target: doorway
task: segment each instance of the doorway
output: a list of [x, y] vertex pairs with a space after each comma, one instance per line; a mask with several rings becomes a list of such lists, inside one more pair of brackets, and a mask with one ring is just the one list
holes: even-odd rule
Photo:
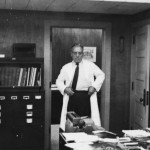
[[[50, 134], [46, 131], [48, 131], [50, 126], [51, 126], [51, 94], [52, 94], [51, 90], [52, 72], [52, 37], [52, 30], [50, 30], [54, 27], [65, 28], [72, 28], [99, 29], [103, 29], [103, 39], [102, 52], [101, 69], [105, 72], [106, 78], [103, 84], [101, 92], [101, 105], [103, 106], [101, 110], [101, 114], [103, 117], [102, 122], [102, 126], [107, 130], [109, 130], [109, 113], [110, 93], [110, 78], [111, 50], [111, 25], [110, 23], [94, 22], [96, 23], [85, 21], [74, 21], [56, 20], [53, 20], [49, 21], [45, 21], [44, 32], [44, 73], [45, 93], [45, 100], [46, 98], [45, 105], [45, 122], [46, 120], [45, 129], [45, 143], [46, 147], [49, 147]], [[110, 61], [105, 61], [108, 60]]]
[[[98, 65], [101, 69], [102, 59], [102, 50], [103, 34], [103, 30], [101, 29], [95, 29], [75, 28], [68, 28], [52, 27], [51, 31], [52, 33], [52, 75], [51, 102], [51, 149], [54, 150], [58, 147], [59, 143], [58, 144], [59, 138], [58, 139], [59, 132], [58, 128], [59, 128], [61, 114], [62, 104], [62, 100], [63, 98], [59, 91], [58, 91], [56, 87], [55, 82], [60, 71], [62, 67], [62, 66], [71, 61], [70, 50], [73, 44], [75, 43], [79, 43], [85, 47], [91, 48], [95, 48], [96, 56], [96, 60], [94, 60], [94, 63]], [[97, 93], [98, 97], [99, 110], [101, 110], [100, 106], [101, 98], [101, 91]]]
[[[52, 84], [51, 107], [51, 124], [59, 124], [61, 112], [62, 104], [62, 96], [58, 90], [55, 88], [54, 90], [56, 80], [58, 75], [59, 74], [62, 67], [62, 66], [71, 61], [70, 50], [73, 44], [75, 43], [79, 43], [85, 47], [91, 48], [95, 48], [96, 56], [96, 60], [93, 62], [96, 64], [101, 68], [102, 60], [102, 48], [103, 34], [103, 30], [101, 29], [95, 29], [75, 28], [62, 28], [54, 27], [51, 29], [52, 33]], [[101, 93], [99, 91], [98, 95], [98, 99], [99, 109], [100, 110]]]

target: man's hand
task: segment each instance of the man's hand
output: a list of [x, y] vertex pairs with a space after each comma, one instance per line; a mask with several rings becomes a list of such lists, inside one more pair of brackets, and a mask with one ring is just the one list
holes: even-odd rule
[[66, 94], [70, 96], [74, 94], [74, 92], [71, 87], [66, 87], [64, 91]]
[[88, 95], [92, 95], [96, 90], [93, 86], [90, 86], [88, 90]]

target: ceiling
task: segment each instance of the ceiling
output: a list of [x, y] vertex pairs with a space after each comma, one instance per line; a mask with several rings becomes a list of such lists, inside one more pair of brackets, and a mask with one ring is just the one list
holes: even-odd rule
[[94, 13], [113, 14], [126, 14], [131, 15], [150, 9], [150, 4], [148, 1], [147, 3], [143, 1], [142, 3], [136, 2], [138, 3], [132, 2], [118, 2], [115, 0], [114, 1], [110, 0], [105, 1], [103, 0], [0, 0], [0, 9], [19, 10], [23, 10], [42, 11], [63, 12], [73, 12], [90, 13]]

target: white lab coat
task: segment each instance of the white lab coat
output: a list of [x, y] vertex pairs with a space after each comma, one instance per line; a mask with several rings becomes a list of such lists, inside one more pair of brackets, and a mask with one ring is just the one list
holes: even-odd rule
[[[65, 92], [64, 94], [64, 89], [70, 85], [72, 81], [74, 73], [73, 66], [73, 62], [71, 62], [67, 64], [62, 68], [60, 73], [56, 81], [56, 84], [60, 92], [62, 93], [63, 97], [63, 103], [61, 115], [60, 124], [60, 128], [64, 130], [65, 130], [65, 125], [66, 119], [67, 109], [69, 98], [69, 97]], [[89, 80], [90, 80], [91, 84], [96, 90], [97, 91], [99, 91], [101, 87], [105, 77], [105, 75], [102, 70], [99, 69], [95, 64], [91, 62], [86, 60], [82, 60], [82, 67], [84, 67], [85, 74], [85, 78]], [[91, 117], [95, 124], [95, 125], [100, 126], [101, 126], [101, 122], [100, 117], [98, 106], [97, 97], [97, 92], [93, 93], [90, 98], [91, 108]], [[94, 77], [95, 75], [96, 79], [94, 81]]]

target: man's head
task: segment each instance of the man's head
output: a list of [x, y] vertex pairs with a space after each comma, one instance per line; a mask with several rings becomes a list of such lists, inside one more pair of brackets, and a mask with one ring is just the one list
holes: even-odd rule
[[83, 46], [80, 45], [80, 44], [76, 44], [72, 46], [71, 50], [71, 54], [72, 60], [76, 63], [80, 63], [82, 61], [83, 55]]

